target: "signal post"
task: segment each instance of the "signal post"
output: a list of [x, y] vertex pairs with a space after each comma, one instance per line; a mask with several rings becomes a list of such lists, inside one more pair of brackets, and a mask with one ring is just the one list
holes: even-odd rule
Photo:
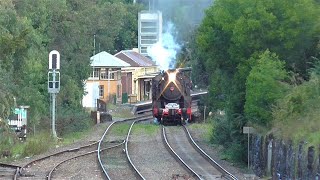
[[57, 135], [55, 125], [55, 118], [56, 108], [55, 110], [56, 104], [56, 95], [59, 93], [60, 89], [60, 71], [59, 73], [60, 67], [60, 54], [58, 51], [54, 50], [52, 50], [49, 54], [49, 62], [48, 81], [48, 91], [51, 95], [52, 99], [51, 109], [52, 113], [52, 136], [57, 139]]

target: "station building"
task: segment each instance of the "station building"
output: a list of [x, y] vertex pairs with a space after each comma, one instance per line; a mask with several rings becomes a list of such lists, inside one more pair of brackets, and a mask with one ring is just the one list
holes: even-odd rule
[[134, 50], [124, 50], [114, 55], [118, 58], [131, 65], [129, 67], [125, 67], [121, 68], [122, 80], [122, 90], [123, 94], [128, 94], [128, 103], [133, 103], [138, 101], [142, 101], [151, 99], [151, 86], [152, 78], [156, 76], [160, 72], [159, 67], [155, 63], [155, 62]]

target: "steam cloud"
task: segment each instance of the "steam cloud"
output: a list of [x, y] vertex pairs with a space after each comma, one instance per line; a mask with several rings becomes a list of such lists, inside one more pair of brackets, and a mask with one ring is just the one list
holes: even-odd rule
[[147, 49], [148, 56], [149, 56], [160, 66], [161, 70], [166, 70], [174, 68], [174, 64], [175, 66], [177, 52], [181, 49], [180, 45], [175, 41], [173, 34], [175, 29], [173, 23], [169, 22], [165, 27], [166, 31], [162, 34], [162, 38], [158, 42]]

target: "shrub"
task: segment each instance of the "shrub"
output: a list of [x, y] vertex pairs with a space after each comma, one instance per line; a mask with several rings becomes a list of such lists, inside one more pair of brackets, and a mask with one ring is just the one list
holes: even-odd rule
[[61, 109], [58, 111], [59, 113], [57, 117], [56, 128], [57, 126], [57, 133], [62, 136], [72, 133], [77, 132], [81, 132], [86, 130], [90, 128], [93, 124], [93, 122], [90, 117], [89, 113], [85, 112], [84, 110], [80, 108], [76, 109], [72, 109], [64, 108], [66, 109]]
[[51, 146], [50, 144], [54, 145], [54, 141], [50, 136], [50, 134], [46, 133], [41, 133], [41, 134], [34, 137], [30, 137], [25, 143], [25, 145], [22, 154], [24, 156], [31, 156], [35, 155], [40, 154], [48, 150]]

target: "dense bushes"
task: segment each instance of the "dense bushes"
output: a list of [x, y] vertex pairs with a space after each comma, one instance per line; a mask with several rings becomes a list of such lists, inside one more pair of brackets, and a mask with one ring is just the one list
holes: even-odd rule
[[58, 110], [57, 120], [56, 127], [58, 135], [58, 136], [62, 136], [75, 132], [81, 132], [86, 130], [95, 123], [91, 120], [91, 119], [89, 114], [83, 110], [81, 109], [70, 109], [62, 108]]
[[279, 100], [277, 105], [273, 109], [273, 115], [274, 119], [273, 124], [277, 135], [280, 135], [287, 138], [292, 138], [296, 141], [305, 140], [312, 144], [316, 146], [320, 143], [320, 125], [319, 121], [320, 113], [320, 75], [318, 71], [320, 67], [319, 62], [311, 72], [311, 77], [309, 81], [304, 81], [301, 85], [293, 87], [288, 93], [288, 94]]

